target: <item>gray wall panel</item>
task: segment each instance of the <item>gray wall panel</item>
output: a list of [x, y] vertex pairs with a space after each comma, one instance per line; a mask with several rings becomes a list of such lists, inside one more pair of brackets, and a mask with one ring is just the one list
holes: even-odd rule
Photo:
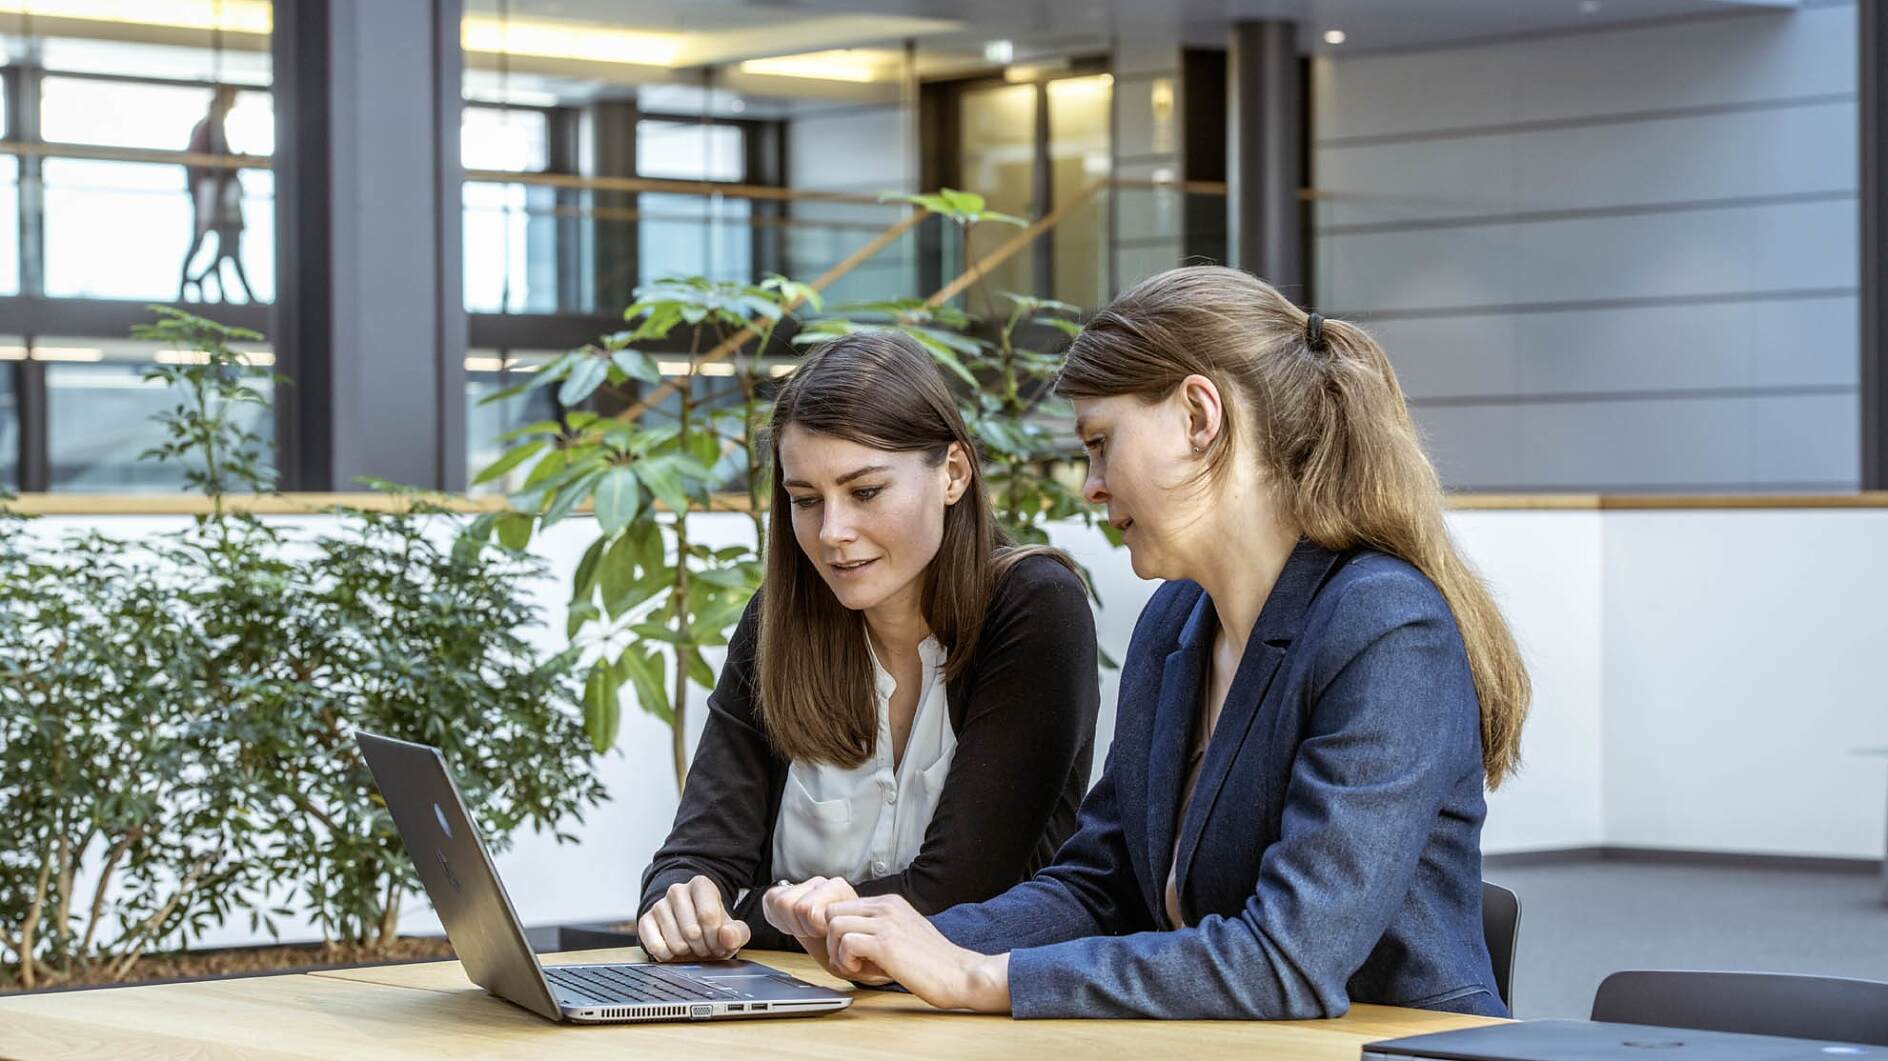
[[1384, 312], [1456, 309], [1612, 299], [1694, 297], [1746, 292], [1789, 292], [1852, 287], [1856, 282], [1858, 206], [1853, 197], [1842, 200], [1523, 223], [1506, 223], [1444, 229], [1325, 235], [1319, 241], [1323, 302], [1339, 310]]
[[1319, 60], [1314, 71], [1315, 183], [1323, 193], [1316, 244], [1320, 303], [1363, 320], [1388, 349], [1447, 482], [1455, 488], [1588, 490], [1829, 488], [1855, 484], [1858, 475], [1859, 399], [1856, 11], [1847, 4], [1677, 21], [1437, 50]]
[[1327, 106], [1316, 115], [1317, 139], [1410, 135], [1484, 125], [1568, 120], [1678, 108], [1765, 104], [1784, 99], [1855, 92], [1854, 8], [1842, 6], [1791, 11], [1768, 11], [1465, 47], [1359, 57], [1319, 63], [1314, 82]]
[[1853, 395], [1589, 402], [1528, 405], [1418, 407], [1413, 411], [1440, 472], [1452, 488], [1466, 490], [1705, 490], [1734, 491], [1838, 486], [1855, 478]]
[[1856, 386], [1857, 305], [1854, 295], [1803, 299], [1387, 320], [1369, 327], [1389, 354], [1411, 399], [1688, 390], [1692, 389]]
[[1319, 225], [1355, 225], [1473, 217], [1530, 211], [1558, 211], [1793, 195], [1855, 189], [1857, 168], [1855, 102], [1833, 101], [1800, 106], [1494, 135], [1320, 148], [1315, 159], [1319, 188], [1334, 197], [1318, 204]]

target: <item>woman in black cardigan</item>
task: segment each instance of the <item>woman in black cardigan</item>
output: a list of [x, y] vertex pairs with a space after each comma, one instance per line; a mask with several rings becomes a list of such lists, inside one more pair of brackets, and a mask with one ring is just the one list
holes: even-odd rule
[[826, 881], [825, 890], [899, 895], [926, 913], [994, 896], [1043, 867], [1072, 830], [1089, 775], [1098, 702], [1095, 634], [1083, 584], [1064, 555], [1047, 548], [1010, 548], [997, 529], [968, 434], [937, 368], [912, 340], [894, 333], [861, 333], [836, 340], [805, 360], [775, 400], [772, 516], [768, 528], [766, 580], [734, 633], [671, 833], [644, 875], [638, 936], [656, 961], [728, 957], [745, 946], [798, 949], [801, 944], [769, 927], [758, 904], [765, 887], [781, 879]]

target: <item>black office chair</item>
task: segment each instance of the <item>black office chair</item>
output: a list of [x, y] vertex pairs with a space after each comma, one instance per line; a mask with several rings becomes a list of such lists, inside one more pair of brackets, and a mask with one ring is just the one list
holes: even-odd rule
[[1513, 1010], [1512, 980], [1517, 948], [1518, 932], [1521, 910], [1518, 896], [1509, 889], [1484, 881], [1482, 898], [1484, 935], [1490, 956], [1499, 995], [1512, 1014]]
[[1636, 970], [1611, 973], [1597, 990], [1591, 1017], [1597, 1021], [1888, 1045], [1888, 983], [1858, 979], [1746, 972]]

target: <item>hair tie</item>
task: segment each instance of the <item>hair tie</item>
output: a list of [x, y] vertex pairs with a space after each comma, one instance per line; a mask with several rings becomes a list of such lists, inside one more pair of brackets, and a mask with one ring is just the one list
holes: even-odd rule
[[1305, 331], [1305, 339], [1308, 346], [1314, 350], [1323, 350], [1325, 343], [1323, 325], [1325, 320], [1324, 316], [1316, 312], [1308, 314]]

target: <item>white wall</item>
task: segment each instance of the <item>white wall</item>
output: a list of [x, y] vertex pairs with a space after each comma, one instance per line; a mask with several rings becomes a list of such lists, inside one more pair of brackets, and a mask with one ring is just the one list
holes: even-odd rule
[[1809, 0], [1795, 9], [1736, 12], [1452, 47], [1318, 60], [1314, 67], [1316, 298], [1325, 310], [1363, 319], [1388, 349], [1445, 479], [1463, 490], [1853, 490], [1858, 474], [1856, 7], [1847, 0]]
[[[1497, 853], [1610, 845], [1855, 858], [1881, 857], [1888, 761], [1853, 755], [1854, 748], [1888, 745], [1888, 696], [1880, 679], [1888, 627], [1888, 509], [1729, 511], [1456, 511], [1450, 525], [1507, 610], [1530, 667], [1536, 693], [1520, 773], [1491, 796], [1483, 849]], [[610, 799], [569, 830], [582, 842], [561, 846], [546, 836], [522, 835], [498, 865], [527, 924], [619, 917], [634, 910], [642, 869], [667, 832], [676, 802], [666, 727], [647, 715], [629, 713], [617, 747], [597, 767]], [[1135, 579], [1123, 555], [1085, 527], [1062, 525], [1052, 535], [1092, 572], [1105, 605], [1098, 613], [1099, 643], [1119, 660], [1153, 584]], [[547, 650], [560, 647], [564, 589], [595, 525], [576, 518], [539, 537], [533, 548], [552, 565], [537, 598], [555, 624], [532, 635]], [[125, 537], [168, 533], [184, 523], [180, 518], [93, 518], [38, 520], [38, 534], [91, 525]], [[718, 545], [748, 540], [745, 517], [719, 514], [696, 519], [697, 536]], [[1098, 767], [1114, 721], [1115, 675], [1103, 674]], [[423, 901], [413, 901], [403, 922], [415, 932], [437, 928]], [[249, 941], [245, 926], [231, 925], [204, 938], [207, 944]], [[702, 723], [701, 693], [695, 692], [689, 727], [691, 747]], [[286, 938], [312, 937], [310, 926], [289, 924]], [[294, 527], [313, 530], [321, 520], [293, 520]]]
[[1855, 748], [1888, 746], [1888, 550], [1888, 510], [1608, 512], [1603, 595], [1605, 727], [1603, 749], [1607, 842], [1621, 845], [1876, 858], [1882, 857], [1888, 760], [1857, 756]]

